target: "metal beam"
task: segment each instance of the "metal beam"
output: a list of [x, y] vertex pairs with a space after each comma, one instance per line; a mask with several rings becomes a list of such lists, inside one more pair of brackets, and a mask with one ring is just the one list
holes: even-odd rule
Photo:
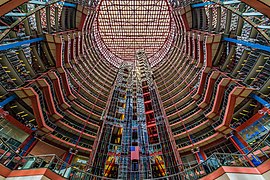
[[264, 106], [268, 108], [270, 107], [270, 103], [267, 101], [263, 99], [255, 94], [251, 93], [253, 94], [250, 94], [250, 96]]
[[36, 38], [28, 40], [16, 42], [14, 43], [5, 44], [0, 46], [0, 51], [6, 50], [22, 46], [23, 45], [32, 43], [37, 42], [44, 40], [44, 38], [42, 37], [38, 38]]
[[2, 108], [7, 104], [11, 102], [13, 100], [17, 98], [17, 97], [14, 93], [13, 95], [7, 98], [3, 101], [0, 102], [0, 108]]
[[270, 7], [266, 4], [258, 0], [255, 1], [251, 0], [240, 0], [245, 3], [251, 7], [264, 14], [270, 18]]
[[192, 4], [191, 7], [193, 8], [197, 8], [206, 6], [214, 4], [214, 2], [203, 2], [205, 3]]
[[225, 41], [226, 41], [234, 43], [243, 45], [249, 47], [256, 49], [259, 49], [265, 51], [270, 52], [270, 46], [263, 45], [249, 42], [241, 40], [239, 40], [231, 38], [226, 38], [226, 37], [222, 39]]
[[245, 12], [247, 13], [242, 13], [243, 16], [263, 16], [263, 14], [259, 12]]
[[27, 13], [11, 13], [13, 12], [5, 14], [6, 17], [23, 17], [27, 16]]
[[76, 8], [76, 4], [65, 2], [59, 2], [59, 4], [64, 6], [67, 7], [71, 7]]
[[44, 5], [45, 7], [46, 3], [47, 2], [43, 2], [35, 0], [32, 0], [28, 2], [31, 4], [42, 5]]
[[[200, 3], [196, 4], [192, 4], [191, 7], [194, 8], [198, 8], [203, 7], [214, 4], [216, 3], [214, 2], [209, 1], [209, 2]], [[233, 4], [237, 4], [241, 2], [242, 1], [235, 0], [227, 1], [221, 0], [220, 4], [227, 5]]]
[[2, 16], [7, 13], [11, 11], [15, 8], [27, 2], [29, 0], [9, 0], [9, 1], [0, 5], [0, 10], [1, 8], [0, 15], [1, 16]]
[[234, 0], [230, 0], [232, 1], [227, 1], [223, 2], [224, 5], [235, 4], [237, 4], [241, 2], [242, 1]]

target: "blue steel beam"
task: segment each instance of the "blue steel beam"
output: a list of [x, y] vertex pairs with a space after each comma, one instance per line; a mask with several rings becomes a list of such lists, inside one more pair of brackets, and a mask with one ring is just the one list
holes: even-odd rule
[[260, 97], [255, 94], [251, 93], [253, 94], [250, 94], [250, 98], [251, 97], [257, 101], [264, 106], [268, 108], [270, 107], [270, 103]]
[[259, 12], [245, 12], [247, 13], [242, 13], [243, 16], [263, 16], [263, 14]]
[[241, 1], [236, 0], [232, 0], [230, 1], [225, 1], [221, 3], [225, 5], [236, 4], [241, 3]]
[[12, 13], [8, 13], [3, 16], [10, 17], [23, 17], [27, 16], [27, 13], [14, 13], [10, 12]]
[[[211, 5], [216, 3], [214, 2], [209, 1], [207, 2], [195, 4], [192, 4], [191, 7], [193, 8], [197, 8], [206, 6]], [[237, 0], [226, 1], [222, 0], [218, 3], [225, 5], [236, 4], [241, 3], [241, 1]]]
[[0, 26], [0, 30], [5, 30], [6, 29], [10, 27], [8, 26]]
[[197, 8], [206, 6], [214, 4], [213, 2], [203, 2], [205, 3], [192, 4], [191, 7], [193, 8]]
[[31, 4], [42, 5], [44, 5], [45, 7], [46, 3], [47, 2], [38, 1], [36, 0], [32, 0], [28, 2]]
[[7, 98], [3, 101], [0, 102], [0, 108], [2, 108], [7, 104], [11, 102], [13, 100], [17, 98], [17, 97], [15, 94]]
[[36, 38], [28, 40], [16, 42], [14, 43], [4, 44], [0, 46], [0, 51], [5, 50], [6, 50], [22, 46], [23, 45], [32, 43], [37, 42], [44, 40], [44, 38], [42, 37], [38, 38]]
[[65, 2], [59, 2], [59, 4], [64, 6], [67, 7], [72, 7], [76, 8], [76, 4]]
[[259, 27], [257, 28], [264, 29], [270, 29], [270, 26], [265, 26], [261, 25], [256, 27]]
[[270, 46], [267, 46], [259, 44], [249, 42], [241, 40], [233, 39], [234, 38], [229, 38], [226, 37], [222, 39], [229, 42], [232, 42], [238, 44], [242, 44], [242, 45], [256, 49], [258, 49], [270, 52]]

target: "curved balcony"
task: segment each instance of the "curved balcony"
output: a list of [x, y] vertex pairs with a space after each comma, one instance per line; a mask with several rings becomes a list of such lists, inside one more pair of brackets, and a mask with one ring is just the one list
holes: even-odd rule
[[195, 101], [192, 102], [183, 109], [182, 110], [171, 115], [167, 117], [169, 120], [172, 119], [174, 119], [178, 116], [182, 114], [188, 113], [189, 112], [196, 107], [198, 106], [196, 105]]
[[190, 116], [188, 116], [185, 118], [184, 119], [181, 115], [181, 120], [178, 121], [170, 125], [172, 129], [173, 131], [173, 129], [178, 127], [183, 123], [187, 123], [195, 121], [195, 120], [201, 116], [205, 116], [201, 113], [204, 111], [200, 110], [198, 110], [194, 113], [190, 114]]
[[226, 88], [230, 88], [227, 90], [231, 91], [233, 89], [229, 89], [236, 86], [238, 86], [233, 83], [231, 83], [231, 79], [229, 78], [223, 78], [218, 84], [217, 89], [216, 87], [216, 92], [213, 99], [212, 100], [210, 106], [206, 109], [205, 113], [208, 118], [212, 119], [218, 115], [221, 107], [220, 106], [222, 102], [222, 101], [226, 101], [225, 95], [224, 95]]
[[[157, 83], [157, 86], [161, 88], [162, 88], [161, 91], [161, 95], [164, 94], [162, 91], [164, 91], [164, 88], [169, 85], [171, 85], [172, 84], [168, 82], [174, 81], [178, 79], [181, 77], [185, 76], [191, 69], [189, 69], [193, 67], [191, 62], [189, 62], [189, 58], [185, 57], [181, 57], [180, 61], [176, 63], [179, 63], [172, 66], [176, 68], [173, 68], [173, 70], [169, 70], [169, 71], [165, 77], [163, 74], [161, 81], [164, 84]], [[171, 78], [175, 75], [174, 71], [179, 72], [180, 72], [176, 79], [175, 78]]]
[[[205, 95], [204, 97], [200, 97], [203, 99], [201, 103], [197, 105], [201, 108], [204, 109], [205, 109], [209, 103], [214, 101], [214, 97], [215, 97], [218, 86], [218, 85], [221, 81], [223, 77], [224, 76], [219, 76], [219, 73], [214, 73], [216, 72], [212, 73], [212, 75], [210, 75], [210, 78], [208, 82], [206, 92], [205, 90]], [[209, 109], [211, 109], [212, 106], [211, 105]]]
[[113, 80], [109, 78], [108, 74], [112, 73], [110, 72], [111, 73], [106, 73], [102, 74], [99, 72], [98, 71], [99, 67], [97, 67], [97, 65], [94, 67], [88, 66], [90, 65], [85, 63], [89, 62], [85, 59], [87, 58], [80, 58], [81, 64], [80, 62], [81, 66], [80, 68], [85, 70], [86, 69], [89, 74], [92, 74], [93, 78], [100, 79], [98, 80], [102, 81], [99, 83], [102, 84], [101, 82], [102, 82], [103, 82], [107, 89], [108, 89], [111, 84]]
[[29, 106], [33, 108], [33, 112], [39, 129], [43, 130], [45, 132], [53, 132], [54, 130], [55, 129], [49, 126], [52, 125], [52, 124], [48, 118], [47, 113], [42, 110], [41, 105], [40, 97], [38, 93], [31, 87], [27, 88], [24, 88], [18, 89], [14, 91], [17, 95], [18, 97], [23, 98], [25, 103]]
[[67, 148], [73, 147], [73, 148], [75, 147], [80, 151], [84, 152], [88, 154], [92, 152], [92, 147], [91, 145], [87, 145], [83, 143], [80, 143], [82, 144], [76, 146], [72, 140], [74, 140], [62, 134], [55, 132], [45, 137], [50, 141], [55, 142], [58, 144]]
[[209, 120], [206, 119], [208, 118], [202, 118], [198, 120], [197, 120], [194, 122], [187, 124], [185, 124], [185, 128], [182, 128], [173, 132], [174, 136], [174, 137], [176, 140], [185, 136], [188, 136], [188, 134], [192, 134], [202, 130], [208, 127], [209, 125]]
[[[185, 58], [186, 57], [182, 57], [177, 61], [171, 60], [172, 63], [171, 66], [167, 68], [167, 72], [164, 72], [167, 74], [162, 74], [162, 72], [158, 71], [161, 69], [159, 69], [154, 72], [155, 76], [157, 76], [156, 80], [157, 84], [157, 86], [163, 88], [161, 87], [165, 86], [167, 81], [171, 81], [173, 76], [177, 75], [180, 75], [182, 73], [182, 69], [184, 65], [183, 65]], [[177, 59], [176, 57], [172, 57], [172, 59]], [[182, 52], [178, 53], [181, 54], [181, 53]]]
[[106, 104], [104, 101], [100, 100], [95, 96], [88, 90], [86, 90], [86, 89], [83, 85], [82, 86], [79, 82], [75, 77], [71, 75], [72, 76], [68, 76], [70, 77], [70, 82], [75, 85], [79, 89], [77, 90], [73, 88], [74, 89], [72, 89], [74, 93], [80, 93], [80, 95], [85, 97], [86, 96], [89, 101], [93, 104], [97, 105], [100, 108], [104, 108]]
[[199, 73], [201, 71], [197, 70], [195, 75], [193, 77], [190, 82], [186, 82], [190, 84], [186, 84], [186, 86], [184, 86], [181, 90], [177, 91], [174, 92], [176, 93], [171, 95], [169, 92], [168, 94], [172, 96], [166, 99], [162, 99], [163, 101], [164, 106], [166, 109], [169, 104], [168, 104], [172, 99], [175, 102], [177, 102], [181, 100], [183, 96], [184, 97], [188, 95], [188, 94], [193, 93], [193, 92], [195, 89], [192, 90], [193, 87], [194, 89], [195, 84], [198, 83]]
[[[184, 89], [181, 89], [183, 90], [179, 92], [179, 94], [184, 93], [184, 94], [180, 96], [180, 95], [174, 99], [172, 99], [166, 103], [164, 101], [164, 106], [166, 110], [171, 108], [174, 107], [179, 108], [176, 106], [183, 106], [183, 104], [187, 103], [191, 98], [196, 91], [195, 83], [197, 83], [197, 80], [198, 76], [195, 76], [193, 80], [186, 85]], [[172, 105], [168, 104], [166, 104], [170, 102], [174, 104]]]
[[69, 71], [69, 74], [76, 78], [79, 81], [76, 83], [80, 83], [81, 87], [82, 88], [83, 88], [87, 91], [94, 96], [100, 96], [100, 101], [101, 99], [104, 103], [106, 99], [106, 97], [103, 93], [104, 88], [101, 89], [103, 90], [99, 90], [92, 85], [91, 83], [91, 86], [87, 80], [89, 80], [89, 76], [87, 76], [83, 78], [75, 68]]
[[[190, 82], [193, 77], [194, 80], [194, 75], [195, 73], [195, 78], [198, 73], [199, 69], [196, 69], [194, 65], [191, 70], [190, 68], [190, 72], [187, 73], [189, 74], [184, 73], [183, 75], [179, 75], [176, 80], [175, 78], [173, 81], [174, 82], [167, 81], [165, 85], [165, 88], [159, 87], [159, 88], [164, 90], [160, 91], [160, 94], [162, 98], [165, 98], [167, 93], [171, 93], [172, 95], [170, 96], [173, 96], [178, 93], [177, 92], [182, 90], [186, 84], [187, 85]], [[186, 77], [185, 79], [182, 77]], [[168, 84], [170, 85], [167, 85]]]
[[[184, 48], [180, 49], [176, 48], [176, 50], [174, 50], [174, 54], [173, 52], [170, 59], [169, 57], [170, 61], [167, 61], [168, 63], [161, 64], [158, 68], [154, 70], [154, 74], [160, 74], [161, 76], [161, 77], [165, 74], [170, 74], [170, 70], [171, 70], [173, 65], [176, 64], [177, 62], [177, 67], [181, 66], [181, 65], [180, 61], [181, 62], [186, 58], [183, 56], [179, 56], [182, 54], [183, 50], [182, 49]], [[161, 80], [160, 78], [156, 78], [157, 82], [160, 82]], [[181, 60], [179, 61], [175, 61], [178, 60], [181, 58]], [[172, 65], [172, 66], [170, 66], [168, 65]], [[170, 67], [167, 67], [168, 66]]]
[[62, 128], [68, 132], [73, 133], [71, 134], [75, 134], [79, 136], [82, 135], [82, 137], [86, 138], [87, 139], [92, 139], [90, 140], [94, 141], [96, 137], [96, 135], [93, 131], [86, 127], [84, 127], [80, 125], [73, 123], [65, 119], [62, 120], [57, 122], [57, 124], [61, 126], [61, 128]]
[[196, 139], [196, 143], [192, 144], [191, 143], [190, 141], [186, 141], [182, 143], [177, 145], [178, 149], [179, 152], [183, 152], [190, 151], [194, 146], [197, 147], [203, 146], [211, 143], [212, 142], [213, 142], [223, 137], [224, 136], [218, 133], [219, 132], [213, 133], [211, 132], [210, 134], [206, 134], [203, 136], [199, 137]]
[[78, 71], [82, 72], [81, 74], [89, 80], [91, 79], [91, 80], [93, 87], [97, 88], [98, 89], [103, 89], [103, 91], [101, 91], [103, 95], [108, 95], [109, 85], [108, 85], [106, 80], [103, 80], [102, 82], [102, 77], [97, 76], [97, 72], [95, 75], [90, 72], [87, 67], [82, 67], [82, 65], [80, 64], [78, 64], [73, 66], [76, 66], [76, 68], [74, 67], [72, 67]]

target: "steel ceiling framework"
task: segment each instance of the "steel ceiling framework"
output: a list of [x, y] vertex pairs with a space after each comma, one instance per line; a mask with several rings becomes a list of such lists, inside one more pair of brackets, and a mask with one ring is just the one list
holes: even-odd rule
[[135, 61], [135, 54], [137, 50], [144, 49], [145, 52], [150, 62], [157, 63], [166, 55], [169, 50], [172, 43], [174, 31], [174, 24], [171, 15], [171, 7], [167, 0], [101, 0], [99, 3], [97, 13], [94, 29], [96, 42], [101, 52], [105, 57], [109, 61], [117, 66], [123, 61]]

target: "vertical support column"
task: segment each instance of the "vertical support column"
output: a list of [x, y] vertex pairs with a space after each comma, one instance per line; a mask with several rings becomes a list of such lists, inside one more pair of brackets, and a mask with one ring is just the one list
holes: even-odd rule
[[212, 50], [212, 43], [213, 37], [211, 36], [207, 36], [205, 40], [205, 46], [206, 50], [205, 48], [206, 56], [206, 66], [208, 67], [212, 67], [212, 57], [213, 59]]
[[80, 34], [80, 40], [79, 47], [80, 51], [79, 49], [79, 54], [83, 53], [84, 49], [83, 51], [83, 45], [86, 40], [85, 38], [85, 34], [83, 33]]
[[194, 153], [195, 157], [197, 162], [200, 163], [202, 161], [200, 156], [199, 155], [198, 151], [197, 153]]
[[71, 67], [70, 62], [70, 52], [69, 54], [70, 50], [70, 39], [69, 35], [65, 34], [64, 36], [63, 34], [64, 48], [64, 59], [65, 65], [68, 69], [69, 68]]
[[33, 135], [29, 135], [27, 139], [20, 145], [20, 147], [22, 150], [22, 151], [21, 155], [24, 156], [28, 155], [29, 153], [34, 147], [37, 143], [38, 141]]
[[56, 53], [55, 57], [56, 63], [56, 67], [61, 67], [63, 66], [62, 61], [62, 48], [63, 50], [62, 45], [63, 45], [62, 42], [61, 38], [57, 37], [53, 38], [55, 39], [55, 46], [56, 48], [55, 53]]
[[204, 37], [201, 33], [198, 39], [199, 46], [198, 44], [199, 48], [199, 56], [198, 54], [199, 58], [199, 61], [202, 66], [204, 62], [204, 52], [203, 47], [204, 49], [203, 43], [203, 39]]
[[198, 163], [205, 161], [207, 158], [203, 150], [200, 149], [199, 151], [195, 153], [195, 156]]
[[189, 38], [189, 45], [190, 43], [189, 48], [189, 54], [191, 58], [193, 55], [193, 48], [194, 50], [193, 44], [193, 40], [192, 36], [193, 36], [192, 32], [189, 32], [189, 36], [188, 34]]
[[185, 36], [185, 43], [186, 45], [185, 50], [185, 54], [187, 54], [188, 56], [189, 52], [189, 37], [187, 33]]
[[88, 12], [88, 10], [82, 6], [78, 4], [77, 6], [76, 19], [76, 26], [80, 32], [84, 26], [84, 25], [86, 21], [85, 22]]
[[248, 147], [248, 145], [242, 138], [238, 133], [235, 133], [234, 136], [230, 137], [230, 141], [234, 144], [237, 149], [238, 150], [243, 154], [247, 153], [251, 148]]
[[63, 160], [67, 163], [70, 164], [73, 158], [73, 154], [71, 154], [68, 150], [64, 155], [62, 159]]
[[198, 45], [197, 34], [193, 32], [192, 34], [191, 32], [192, 38], [192, 46], [194, 46], [193, 49], [192, 55], [193, 59], [198, 59]]
[[69, 52], [71, 56], [69, 57], [71, 57], [70, 61], [74, 60], [74, 40], [75, 42], [74, 38], [75, 38], [74, 34], [71, 34], [70, 39], [70, 48], [69, 46], [70, 50]]
[[207, 157], [204, 151], [200, 149], [199, 153], [200, 159], [205, 160], [207, 159]]
[[180, 10], [181, 18], [184, 26], [185, 26], [186, 31], [190, 31], [190, 24], [192, 24], [192, 19], [191, 8], [192, 7], [188, 6], [184, 8], [181, 8]]
[[77, 55], [78, 57], [81, 53], [82, 49], [81, 50], [82, 42], [83, 42], [82, 39], [82, 33], [80, 32], [78, 32], [77, 37], [77, 47], [76, 52], [77, 50]]

